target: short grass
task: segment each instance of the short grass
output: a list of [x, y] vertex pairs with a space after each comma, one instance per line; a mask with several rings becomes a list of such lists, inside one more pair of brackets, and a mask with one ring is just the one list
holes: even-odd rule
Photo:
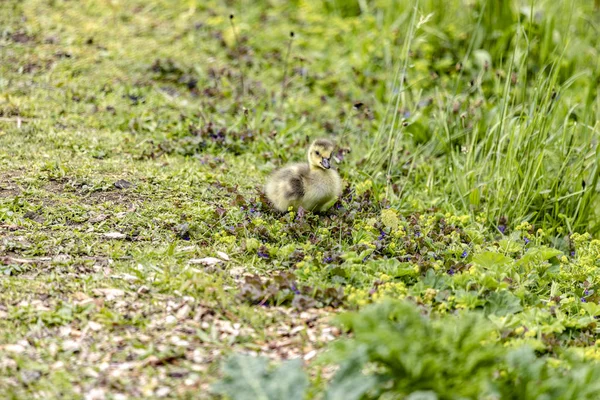
[[[363, 1], [73, 1], [9, 0], [0, 4], [0, 392], [7, 398], [206, 398], [221, 361], [231, 351], [251, 352], [279, 360], [301, 356], [313, 374], [315, 394], [330, 374], [328, 366], [311, 362], [340, 332], [331, 319], [341, 311], [360, 308], [385, 297], [408, 298], [433, 315], [454, 314], [463, 309], [483, 311], [494, 323], [496, 338], [511, 347], [527, 343], [543, 356], [564, 364], [575, 354], [587, 360], [597, 359], [596, 334], [599, 242], [583, 232], [598, 233], [597, 146], [599, 125], [600, 15], [591, 2], [563, 2]], [[336, 159], [346, 187], [342, 200], [326, 215], [273, 213], [260, 190], [270, 171], [288, 162], [302, 160], [310, 139], [330, 136], [340, 144]]]

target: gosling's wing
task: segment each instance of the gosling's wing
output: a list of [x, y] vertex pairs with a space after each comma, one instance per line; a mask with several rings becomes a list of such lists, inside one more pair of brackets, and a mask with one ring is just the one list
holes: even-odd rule
[[305, 179], [308, 174], [308, 166], [301, 164], [296, 164], [284, 169], [280, 172], [284, 173], [285, 191], [285, 197], [290, 200], [299, 200], [305, 195], [306, 191], [306, 186]]

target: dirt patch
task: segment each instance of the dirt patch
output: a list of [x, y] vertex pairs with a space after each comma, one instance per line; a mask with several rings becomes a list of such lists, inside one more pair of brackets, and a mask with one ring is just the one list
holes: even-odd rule
[[58, 181], [49, 181], [48, 183], [43, 186], [43, 190], [56, 194], [61, 194], [65, 192], [64, 188], [65, 184]]
[[19, 189], [18, 188], [8, 187], [2, 187], [0, 184], [0, 198], [4, 198], [15, 197], [21, 193]]
[[86, 204], [95, 205], [109, 202], [117, 204], [129, 204], [135, 202], [139, 202], [143, 201], [142, 196], [138, 194], [128, 190], [124, 190], [114, 189], [116, 190], [103, 191], [99, 191], [90, 193], [82, 194], [81, 196], [82, 202]]
[[35, 40], [34, 36], [29, 34], [23, 30], [20, 30], [15, 32], [10, 35], [10, 39], [14, 42], [17, 43], [25, 44], [31, 42]]
[[19, 172], [15, 171], [2, 171], [0, 174], [0, 198], [14, 197], [20, 194], [21, 190], [15, 181], [15, 178], [22, 176]]
[[49, 181], [42, 189], [46, 191], [57, 195], [66, 194], [71, 194], [77, 196], [83, 204], [90, 205], [96, 205], [108, 202], [118, 204], [126, 204], [143, 201], [144, 199], [141, 195], [128, 188], [117, 188], [120, 187], [124, 187], [123, 181], [116, 181], [117, 186], [104, 190], [99, 190], [93, 191], [81, 190], [72, 186], [70, 186], [68, 182], [54, 181]]

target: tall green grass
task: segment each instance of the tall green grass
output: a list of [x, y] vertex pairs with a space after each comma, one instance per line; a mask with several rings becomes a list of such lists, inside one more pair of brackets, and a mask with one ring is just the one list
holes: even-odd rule
[[[449, 2], [445, 25], [451, 24], [449, 17], [464, 25], [467, 34], [453, 38], [449, 32], [439, 32], [429, 25], [430, 20], [439, 20], [434, 2], [398, 2], [405, 21], [412, 14], [400, 35], [402, 44], [397, 50], [386, 109], [373, 142], [373, 150], [367, 157], [365, 173], [386, 187], [385, 196], [394, 203], [401, 204], [407, 191], [425, 190], [423, 195], [438, 199], [436, 206], [456, 208], [459, 212], [484, 215], [492, 226], [502, 220], [514, 225], [524, 220], [549, 228], [565, 227], [568, 232], [583, 231], [600, 232], [600, 224], [596, 210], [600, 205], [598, 190], [598, 163], [600, 156], [597, 145], [600, 132], [598, 95], [598, 38], [593, 34], [599, 26], [591, 5], [583, 2], [556, 4], [547, 2], [493, 1], [480, 0], [471, 7], [460, 1]], [[443, 41], [460, 41], [465, 52], [461, 54], [450, 54], [436, 64], [451, 77], [441, 82], [450, 92], [436, 88], [440, 83], [428, 81], [427, 77], [415, 70], [419, 51], [433, 41], [438, 48], [444, 48]], [[427, 97], [434, 103], [429, 111], [420, 106]], [[399, 182], [401, 190], [394, 193], [390, 188]], [[456, 62], [456, 74], [452, 69], [450, 62]]]

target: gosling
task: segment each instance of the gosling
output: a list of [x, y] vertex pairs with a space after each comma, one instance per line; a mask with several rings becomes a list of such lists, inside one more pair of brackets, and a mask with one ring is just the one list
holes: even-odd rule
[[300, 207], [310, 211], [323, 212], [329, 209], [337, 200], [341, 193], [341, 180], [337, 172], [331, 168], [331, 157], [335, 145], [327, 139], [318, 139], [311, 144], [308, 150], [308, 164], [303, 163], [293, 164], [276, 171], [270, 177], [265, 188], [265, 194], [276, 209], [281, 212], [286, 212], [289, 208], [296, 209]]

